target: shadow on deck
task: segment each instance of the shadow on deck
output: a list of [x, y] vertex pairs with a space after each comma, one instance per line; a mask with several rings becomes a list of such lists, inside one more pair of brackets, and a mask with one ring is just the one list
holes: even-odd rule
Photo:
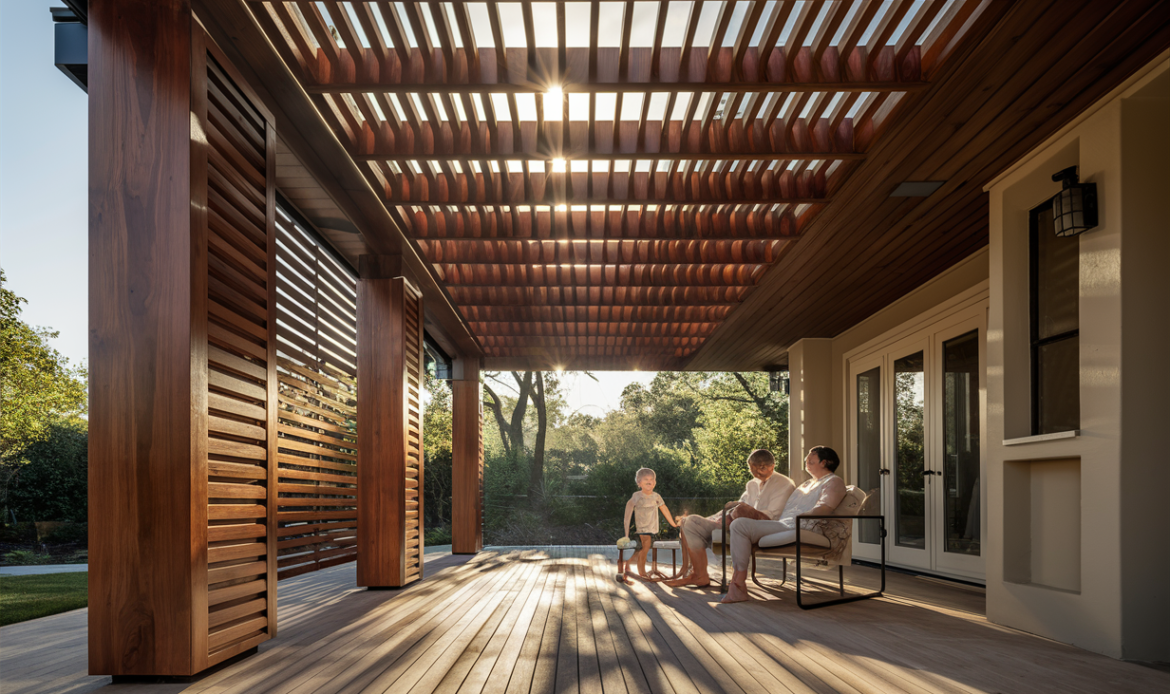
[[[621, 585], [614, 581], [616, 551], [606, 547], [491, 548], [474, 557], [428, 556], [427, 580], [400, 591], [368, 591], [356, 589], [353, 563], [281, 582], [279, 638], [261, 645], [259, 653], [188, 684], [110, 684], [110, 678], [86, 676], [86, 610], [81, 610], [0, 629], [0, 689], [6, 692], [262, 693], [405, 692], [814, 692], [909, 693], [1170, 691], [1170, 675], [987, 623], [980, 590], [891, 573], [887, 597], [807, 612], [797, 608], [793, 593], [777, 599], [753, 587], [754, 602], [721, 606], [717, 590], [670, 589], [660, 584]], [[876, 579], [872, 570], [853, 566], [846, 574], [859, 590]]]

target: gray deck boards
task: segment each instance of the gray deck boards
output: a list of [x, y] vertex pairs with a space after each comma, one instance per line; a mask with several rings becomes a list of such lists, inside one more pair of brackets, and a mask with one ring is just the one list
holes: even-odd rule
[[[111, 685], [109, 678], [86, 675], [86, 609], [0, 629], [0, 693], [103, 692], [218, 694], [384, 692], [505, 692], [648, 693], [725, 692], [901, 694], [1024, 692], [1170, 692], [1170, 675], [987, 623], [980, 590], [949, 586], [891, 573], [888, 597], [811, 611], [798, 609], [790, 592], [778, 598], [752, 587], [757, 601], [721, 606], [717, 591], [676, 590], [657, 584], [620, 585], [614, 581], [614, 552], [604, 547], [493, 548], [474, 557], [428, 558], [428, 579], [403, 591], [367, 591], [354, 588], [355, 568], [352, 563], [280, 583], [279, 638], [262, 645], [258, 654], [215, 671], [193, 683]], [[854, 566], [852, 583], [872, 584], [873, 571]]]

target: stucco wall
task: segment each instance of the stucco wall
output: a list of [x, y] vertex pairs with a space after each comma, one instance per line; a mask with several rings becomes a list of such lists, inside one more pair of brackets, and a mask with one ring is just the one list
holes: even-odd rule
[[[1170, 314], [1170, 255], [1167, 251], [1166, 199], [1170, 184], [1166, 169], [1167, 61], [1164, 56], [990, 185], [990, 304], [988, 334], [988, 424], [986, 437], [988, 518], [987, 557], [988, 617], [994, 621], [1113, 656], [1147, 660], [1170, 660], [1165, 590], [1169, 524], [1157, 498], [1166, 485], [1168, 463], [1164, 433], [1167, 416], [1167, 321]], [[1080, 236], [1080, 436], [1049, 440], [1018, 440], [1030, 435], [1030, 365], [1028, 355], [1028, 212], [1060, 190], [1050, 175], [1072, 164], [1079, 166], [1081, 179], [1098, 184], [1100, 226]]]

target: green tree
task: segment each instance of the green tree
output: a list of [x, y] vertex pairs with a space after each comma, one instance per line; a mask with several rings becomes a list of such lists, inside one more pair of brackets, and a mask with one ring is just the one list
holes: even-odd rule
[[50, 426], [59, 418], [80, 418], [87, 410], [87, 375], [84, 367], [70, 367], [68, 360], [49, 345], [49, 340], [58, 336], [57, 332], [42, 328], [33, 328], [21, 320], [22, 305], [28, 302], [7, 288], [5, 274], [0, 269], [0, 404], [0, 465], [8, 467], [16, 464], [23, 449], [32, 443], [46, 439]]
[[452, 394], [448, 382], [434, 378], [428, 373], [425, 378], [425, 386], [430, 396], [423, 413], [424, 484], [423, 489], [424, 526], [428, 529], [449, 526], [451, 519], [452, 469], [453, 454], [452, 449], [453, 435]]
[[62, 521], [85, 522], [87, 518], [87, 428], [84, 421], [59, 419], [48, 425], [47, 436], [28, 445], [22, 452], [22, 463], [12, 478], [8, 490], [8, 506], [17, 518], [23, 521]]

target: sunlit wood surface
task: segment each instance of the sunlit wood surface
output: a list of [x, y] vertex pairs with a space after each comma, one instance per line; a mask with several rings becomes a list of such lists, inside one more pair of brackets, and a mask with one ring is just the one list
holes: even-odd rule
[[[141, 683], [110, 685], [110, 678], [86, 676], [86, 609], [0, 629], [0, 688], [4, 692], [247, 692], [423, 692], [438, 691], [531, 692], [858, 692], [867, 694], [949, 692], [1170, 692], [1170, 675], [989, 624], [981, 615], [982, 595], [976, 591], [890, 574], [891, 597], [809, 611], [798, 609], [790, 593], [777, 599], [753, 588], [757, 601], [721, 606], [717, 592], [640, 584], [625, 586], [614, 582], [614, 551], [593, 547], [491, 549], [473, 557], [428, 558], [428, 579], [402, 591], [367, 591], [354, 588], [354, 567], [351, 563], [280, 582], [280, 637], [261, 645], [259, 653], [191, 683]], [[871, 569], [851, 569], [860, 584], [872, 579]]]

